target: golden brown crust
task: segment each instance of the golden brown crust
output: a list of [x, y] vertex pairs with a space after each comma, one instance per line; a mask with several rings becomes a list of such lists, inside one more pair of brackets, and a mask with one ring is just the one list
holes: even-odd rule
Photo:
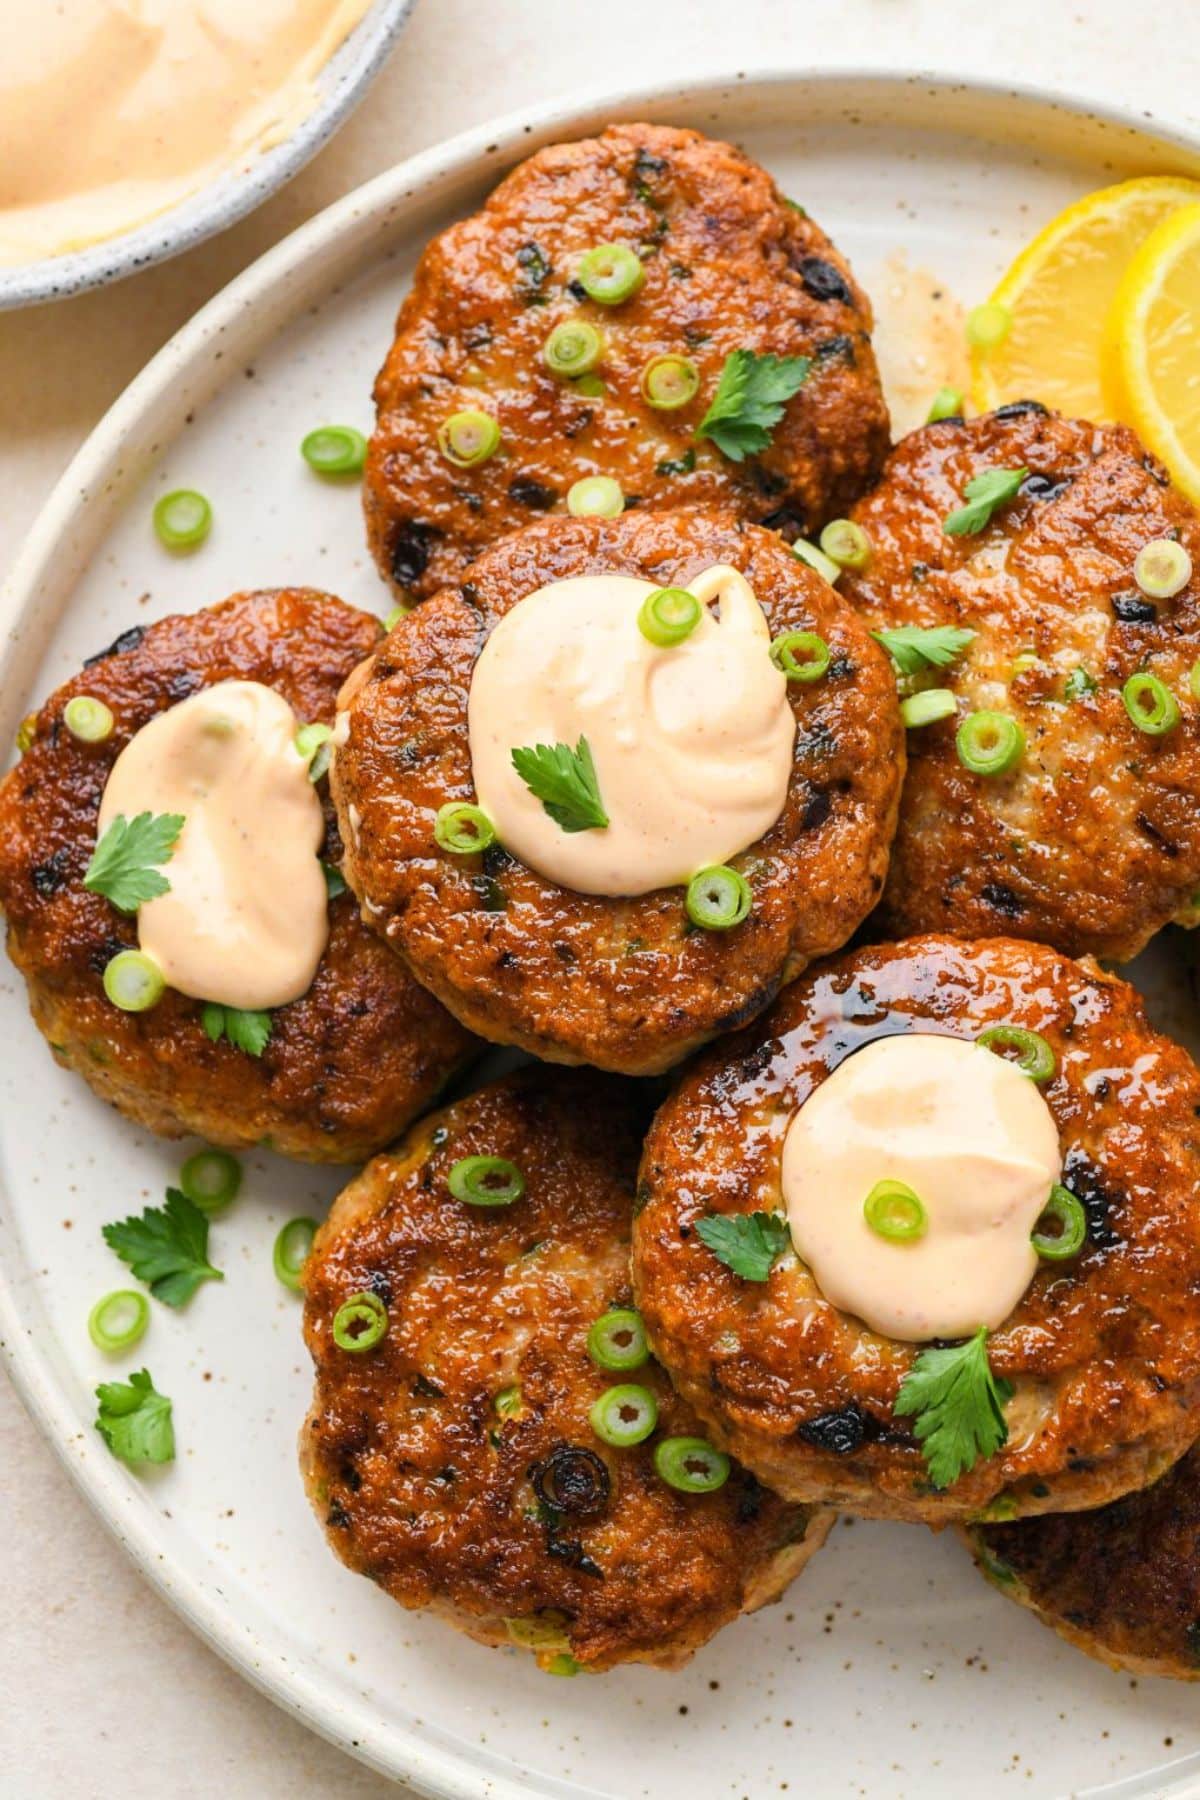
[[[1021, 720], [1028, 746], [1017, 769], [1001, 777], [972, 776], [956, 757], [954, 718], [909, 733], [909, 774], [879, 927], [881, 936], [942, 929], [968, 938], [1005, 932], [1049, 942], [1068, 954], [1127, 960], [1169, 919], [1183, 914], [1200, 884], [1200, 710], [1188, 684], [1200, 651], [1200, 529], [1195, 514], [1127, 428], [1067, 420], [1026, 403], [966, 422], [950, 421], [914, 432], [894, 450], [877, 489], [854, 510], [874, 546], [870, 567], [838, 584], [872, 626], [955, 624], [978, 632], [964, 659], [929, 680], [957, 691], [964, 710], [1009, 709]], [[982, 534], [955, 538], [942, 531], [970, 476], [990, 467], [1028, 468], [1032, 480]], [[1144, 542], [1175, 535], [1189, 548], [1197, 572], [1178, 597], [1150, 604], [1133, 583], [1133, 561]], [[1141, 668], [1159, 676], [1178, 698], [1183, 722], [1166, 736], [1150, 736], [1133, 725], [1122, 702], [1122, 684]], [[1066, 680], [1080, 666], [1099, 686], [1068, 700]], [[1038, 663], [1013, 677], [1014, 660], [1032, 650]]]
[[[739, 1612], [776, 1595], [825, 1535], [832, 1517], [782, 1503], [739, 1469], [715, 1494], [683, 1495], [664, 1484], [653, 1468], [653, 1446], [663, 1435], [697, 1435], [696, 1421], [652, 1361], [625, 1375], [599, 1370], [586, 1352], [587, 1330], [605, 1311], [630, 1304], [628, 1254], [633, 1180], [647, 1104], [635, 1088], [591, 1074], [528, 1069], [424, 1120], [394, 1152], [375, 1160], [337, 1200], [306, 1267], [305, 1335], [316, 1366], [316, 1389], [300, 1447], [306, 1485], [336, 1554], [408, 1607], [429, 1606], [485, 1643], [511, 1642], [505, 1619], [559, 1633], [543, 1652], [566, 1650], [589, 1670], [635, 1660], [675, 1667]], [[614, 1450], [594, 1436], [587, 1411], [607, 1387], [627, 1381], [651, 1389], [660, 1408], [656, 1435], [635, 1449]], [[451, 1197], [446, 1178], [459, 1158], [480, 1153], [509, 1157], [525, 1175], [525, 1195], [507, 1208], [473, 1208]], [[533, 1487], [538, 1471], [566, 1445], [580, 1449], [598, 1474], [592, 1508], [549, 1513]], [[332, 1342], [331, 1319], [345, 1299], [368, 1288], [390, 1309], [386, 1336], [369, 1352], [348, 1355]], [[516, 1410], [497, 1412], [496, 1395], [519, 1387]]]
[[[1200, 1428], [1200, 1318], [1194, 1298], [1200, 1273], [1200, 1073], [1182, 1050], [1152, 1030], [1133, 988], [1038, 945], [999, 939], [971, 944], [934, 936], [854, 952], [805, 976], [758, 1024], [706, 1052], [655, 1118], [643, 1156], [634, 1242], [634, 1283], [657, 1353], [717, 1439], [778, 1491], [871, 1514], [939, 1523], [999, 1509], [1003, 1517], [1094, 1506], [1153, 1479], [1192, 1442]], [[781, 1145], [794, 1110], [847, 1055], [875, 1037], [910, 1029], [971, 1037], [1000, 1020], [1041, 1032], [1056, 1052], [1057, 1074], [1042, 1090], [1060, 1129], [1066, 1183], [1089, 1216], [1089, 1241], [1076, 1261], [1042, 1265], [1017, 1309], [988, 1342], [992, 1367], [1014, 1384], [1007, 1446], [942, 1493], [931, 1488], [918, 1446], [892, 1406], [916, 1348], [879, 1336], [823, 1299], [808, 1270], [790, 1254], [761, 1286], [744, 1282], [718, 1261], [693, 1230], [703, 1214], [779, 1207]]]
[[[95, 842], [97, 811], [109, 771], [123, 746], [151, 718], [202, 687], [230, 677], [262, 681], [283, 694], [304, 720], [332, 722], [339, 685], [379, 640], [379, 621], [326, 594], [290, 589], [237, 595], [217, 606], [129, 631], [48, 698], [38, 714], [35, 741], [0, 786], [0, 906], [7, 917], [9, 953], [28, 983], [31, 1011], [60, 1062], [82, 1074], [97, 1093], [149, 1130], [172, 1137], [191, 1132], [232, 1148], [265, 1141], [285, 1155], [320, 1162], [356, 1161], [386, 1143], [429, 1103], [478, 1046], [362, 925], [350, 893], [331, 902], [330, 939], [311, 988], [300, 1000], [273, 1013], [273, 1032], [261, 1060], [205, 1036], [199, 1003], [169, 989], [155, 1009], [139, 1015], [120, 1012], [103, 995], [102, 969], [115, 952], [136, 942], [136, 923], [81, 883]], [[101, 744], [81, 744], [61, 724], [65, 705], [77, 693], [102, 699], [115, 714], [115, 733]], [[331, 805], [327, 803], [327, 859], [337, 863], [341, 852]]]
[[[403, 620], [378, 652], [352, 703], [348, 741], [334, 759], [333, 788], [347, 844], [346, 871], [370, 921], [405, 958], [413, 972], [472, 1030], [554, 1061], [582, 1062], [631, 1074], [661, 1071], [711, 1036], [754, 1017], [814, 957], [844, 944], [881, 892], [903, 770], [903, 736], [890, 666], [849, 608], [769, 533], [716, 512], [628, 514], [616, 520], [544, 520], [481, 556], [460, 588], [445, 591]], [[785, 809], [770, 833], [733, 861], [752, 881], [755, 908], [745, 925], [724, 934], [691, 929], [681, 886], [621, 900], [558, 888], [495, 847], [481, 857], [451, 857], [433, 843], [434, 814], [444, 802], [473, 800], [466, 703], [473, 666], [492, 628], [518, 601], [546, 583], [578, 574], [620, 570], [670, 585], [722, 561], [746, 573], [774, 632], [813, 628], [829, 642], [834, 658], [825, 678], [788, 688], [799, 732]]]
[[1080, 1649], [1115, 1668], [1190, 1681], [1200, 1679], [1200, 1447], [1194, 1447], [1151, 1486], [1087, 1514], [1053, 1515], [1020, 1523], [973, 1527], [963, 1533], [982, 1573], [1004, 1594], [1033, 1610], [1039, 1618]]
[[[610, 127], [599, 138], [545, 148], [512, 172], [478, 213], [445, 231], [425, 250], [397, 323], [397, 336], [374, 388], [378, 415], [363, 488], [369, 539], [381, 572], [401, 590], [424, 597], [457, 580], [482, 548], [549, 508], [562, 513], [571, 483], [596, 472], [612, 476], [644, 507], [717, 502], [796, 536], [846, 508], [877, 473], [888, 447], [888, 422], [870, 342], [871, 308], [842, 258], [811, 219], [783, 200], [768, 175], [740, 151], [691, 131], [632, 123]], [[710, 403], [726, 356], [736, 348], [814, 358], [809, 377], [763, 455], [737, 465], [693, 434]], [[546, 371], [541, 348], [555, 324], [573, 316], [587, 317], [606, 337], [603, 398], [591, 397]], [[638, 297], [615, 308], [597, 305], [569, 287], [582, 251], [612, 241], [642, 248], [646, 275]], [[453, 412], [483, 407], [498, 419], [504, 437], [501, 451], [478, 470], [457, 470], [438, 453], [437, 428]], [[670, 353], [690, 356], [702, 377], [697, 398], [677, 412], [654, 411], [640, 397], [641, 371], [652, 356]]]

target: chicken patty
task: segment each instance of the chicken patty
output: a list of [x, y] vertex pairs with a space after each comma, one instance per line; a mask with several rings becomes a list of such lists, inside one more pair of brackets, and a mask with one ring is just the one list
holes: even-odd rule
[[[32, 722], [32, 741], [0, 786], [0, 906], [7, 920], [8, 953], [27, 981], [32, 1014], [61, 1064], [79, 1072], [98, 1094], [145, 1128], [168, 1137], [195, 1132], [216, 1144], [238, 1147], [262, 1142], [288, 1156], [319, 1162], [357, 1161], [384, 1145], [434, 1100], [446, 1081], [479, 1046], [363, 925], [338, 871], [342, 850], [328, 797], [324, 853], [331, 892], [328, 943], [308, 993], [273, 1013], [270, 1039], [258, 1058], [204, 1032], [201, 1003], [169, 988], [150, 1012], [120, 1012], [105, 996], [102, 973], [112, 957], [137, 943], [137, 921], [82, 885], [96, 839], [98, 810], [109, 773], [123, 747], [149, 720], [200, 689], [231, 678], [263, 682], [283, 695], [303, 721], [332, 723], [339, 686], [380, 639], [379, 620], [324, 593], [290, 589], [241, 594], [199, 612], [128, 630], [49, 697]], [[63, 724], [66, 705], [81, 694], [103, 701], [114, 715], [115, 729], [103, 742], [81, 742]]]
[[[844, 943], [881, 893], [903, 772], [904, 742], [890, 666], [851, 610], [770, 532], [700, 509], [675, 513], [634, 513], [615, 520], [544, 520], [485, 552], [462, 585], [445, 591], [402, 620], [352, 687], [347, 738], [334, 757], [332, 783], [346, 845], [345, 871], [371, 922], [429, 988], [472, 1030], [554, 1061], [587, 1063], [630, 1075], [661, 1071], [717, 1032], [737, 1027], [762, 1010], [811, 959]], [[475, 800], [466, 713], [472, 670], [491, 631], [521, 599], [553, 581], [586, 574], [621, 572], [665, 585], [682, 583], [719, 562], [744, 572], [774, 632], [815, 630], [829, 645], [830, 664], [821, 679], [787, 684], [798, 733], [783, 812], [769, 832], [732, 862], [752, 885], [750, 916], [733, 930], [702, 931], [689, 922], [681, 886], [624, 899], [558, 887], [494, 844], [480, 855], [450, 855], [433, 841], [434, 816], [442, 804]]]
[[[879, 471], [888, 445], [888, 420], [870, 340], [872, 310], [844, 260], [804, 210], [782, 197], [768, 175], [737, 149], [690, 131], [630, 123], [611, 127], [597, 138], [543, 149], [513, 171], [477, 214], [447, 230], [426, 249], [398, 318], [395, 341], [376, 383], [377, 426], [369, 451], [364, 492], [369, 541], [381, 571], [402, 596], [427, 596], [459, 578], [481, 549], [543, 512], [562, 511], [575, 481], [599, 474], [617, 479], [629, 505], [665, 507], [700, 501], [732, 505], [741, 516], [796, 534], [812, 530], [859, 495]], [[807, 377], [765, 450], [735, 461], [698, 432], [728, 357], [737, 351], [811, 359]], [[591, 300], [579, 280], [581, 257], [591, 248], [616, 243], [639, 254], [645, 278], [635, 296], [616, 306]], [[498, 451], [473, 467], [450, 462], [438, 446], [444, 421], [464, 411], [490, 414], [501, 431]], [[548, 369], [543, 351], [552, 330], [577, 320], [603, 336], [602, 355], [581, 377], [563, 378]], [[667, 410], [648, 405], [641, 387], [646, 366], [662, 355], [688, 360], [695, 396]]]
[[[635, 1172], [647, 1107], [637, 1089], [591, 1073], [527, 1069], [424, 1120], [396, 1150], [378, 1158], [340, 1195], [305, 1267], [305, 1334], [317, 1370], [314, 1400], [301, 1437], [301, 1462], [310, 1498], [337, 1555], [409, 1608], [428, 1606], [483, 1643], [524, 1645], [557, 1672], [598, 1671], [629, 1660], [677, 1667], [730, 1619], [777, 1596], [825, 1536], [833, 1516], [780, 1501], [735, 1465], [712, 1491], [680, 1491], [656, 1472], [656, 1451], [664, 1442], [701, 1436], [696, 1420], [646, 1353], [636, 1315], [614, 1323], [621, 1368], [604, 1369], [589, 1351], [589, 1334], [598, 1319], [630, 1306], [629, 1239]], [[504, 1205], [465, 1203], [450, 1187], [467, 1158], [505, 1158], [519, 1173], [520, 1196]], [[362, 1292], [386, 1312], [386, 1329], [371, 1349], [339, 1348], [333, 1333], [339, 1308]], [[588, 1416], [610, 1388], [633, 1385], [640, 1442], [617, 1449]]]
[[1084, 1515], [1050, 1515], [1037, 1520], [970, 1528], [965, 1534], [980, 1570], [1002, 1593], [1028, 1607], [1069, 1642], [1113, 1668], [1185, 1680], [1200, 1680], [1200, 1447], [1193, 1448], [1151, 1486]]
[[[1200, 1432], [1200, 1074], [1183, 1050], [1151, 1029], [1135, 990], [1116, 978], [1030, 943], [999, 939], [975, 943], [933, 936], [855, 951], [805, 976], [756, 1025], [707, 1052], [657, 1114], [643, 1156], [634, 1242], [634, 1284], [655, 1351], [719, 1442], [779, 1492], [798, 1499], [821, 1499], [866, 1514], [940, 1523], [954, 1518], [1021, 1515], [1093, 1507], [1155, 1478]], [[1017, 1307], [986, 1342], [993, 1374], [1014, 1388], [1005, 1410], [1008, 1441], [944, 1490], [935, 1489], [907, 1418], [897, 1417], [894, 1402], [919, 1348], [878, 1334], [828, 1301], [789, 1244], [763, 1282], [746, 1281], [717, 1259], [696, 1228], [705, 1215], [780, 1211], [782, 1145], [795, 1111], [850, 1054], [879, 1038], [915, 1031], [972, 1039], [999, 1022], [1038, 1032], [1054, 1051], [1055, 1074], [1040, 1090], [1059, 1130], [1063, 1183], [1082, 1205], [1088, 1229], [1075, 1259], [1041, 1263]]]
[[[956, 713], [909, 734], [909, 772], [880, 924], [881, 935], [943, 930], [967, 937], [1005, 933], [1039, 939], [1069, 954], [1128, 960], [1173, 916], [1192, 922], [1190, 904], [1200, 885], [1200, 704], [1190, 682], [1200, 654], [1200, 567], [1173, 598], [1151, 600], [1134, 582], [1134, 559], [1149, 540], [1177, 539], [1200, 565], [1200, 529], [1193, 511], [1127, 428], [1070, 421], [1026, 401], [969, 421], [949, 420], [912, 433], [892, 453], [879, 486], [853, 512], [871, 542], [870, 566], [839, 584], [873, 628], [953, 626], [972, 630], [975, 638], [951, 667], [928, 670], [917, 682], [953, 691]], [[968, 713], [1010, 714], [1025, 739], [1016, 763], [1000, 774], [972, 773], [959, 758], [956, 737]], [[1026, 472], [1016, 497], [971, 534], [949, 535], [944, 521], [963, 506], [966, 482], [992, 468]], [[1136, 723], [1122, 697], [1126, 682], [1148, 674], [1173, 696], [1179, 722], [1158, 734]]]

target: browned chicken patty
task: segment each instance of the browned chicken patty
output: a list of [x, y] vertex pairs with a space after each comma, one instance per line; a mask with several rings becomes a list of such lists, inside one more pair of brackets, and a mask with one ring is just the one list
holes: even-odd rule
[[1051, 1515], [1035, 1520], [970, 1528], [965, 1534], [980, 1570], [999, 1590], [1028, 1608], [1071, 1643], [1114, 1668], [1184, 1680], [1200, 1680], [1200, 1449], [1193, 1448], [1151, 1486], [1087, 1514]]
[[[379, 620], [319, 591], [286, 589], [236, 595], [219, 605], [128, 630], [49, 697], [37, 714], [33, 741], [0, 786], [0, 905], [7, 919], [9, 955], [26, 979], [33, 1017], [62, 1065], [76, 1069], [102, 1098], [151, 1131], [170, 1137], [193, 1132], [224, 1146], [265, 1143], [286, 1155], [317, 1162], [356, 1162], [388, 1142], [431, 1102], [479, 1046], [361, 923], [353, 896], [345, 892], [330, 901], [330, 937], [312, 986], [301, 999], [272, 1013], [272, 1035], [259, 1059], [204, 1033], [201, 1003], [169, 989], [152, 1011], [121, 1012], [106, 999], [102, 978], [109, 959], [137, 942], [136, 921], [81, 885], [95, 843], [97, 814], [109, 772], [125, 744], [152, 718], [202, 688], [231, 677], [262, 682], [284, 695], [302, 720], [331, 723], [341, 682], [380, 640]], [[91, 695], [112, 709], [116, 729], [103, 743], [82, 743], [63, 726], [64, 708], [75, 695]], [[342, 851], [329, 801], [324, 859], [335, 869]]]
[[[1200, 527], [1191, 508], [1128, 429], [1067, 420], [1026, 401], [969, 421], [949, 420], [914, 432], [894, 450], [879, 486], [853, 513], [872, 541], [870, 566], [838, 584], [874, 628], [952, 625], [977, 633], [960, 660], [923, 678], [957, 695], [957, 715], [909, 733], [909, 772], [879, 930], [893, 935], [943, 929], [968, 938], [1006, 932], [1048, 942], [1068, 954], [1127, 960], [1170, 918], [1185, 916], [1200, 885], [1200, 706], [1188, 683], [1200, 653]], [[1025, 751], [1010, 772], [992, 777], [969, 773], [956, 752], [956, 732], [966, 714], [979, 710], [1009, 712], [1025, 732]], [[993, 468], [1029, 471], [1018, 496], [973, 536], [947, 536], [943, 521], [962, 505], [967, 480]], [[1134, 584], [1134, 561], [1143, 544], [1160, 537], [1179, 538], [1196, 562], [1195, 575], [1174, 599], [1151, 601]], [[1121, 696], [1126, 680], [1144, 670], [1167, 685], [1182, 715], [1173, 730], [1153, 736], [1133, 723]]]
[[[599, 1367], [588, 1352], [588, 1331], [607, 1311], [630, 1307], [629, 1234], [638, 1150], [648, 1108], [637, 1089], [591, 1073], [527, 1069], [424, 1120], [396, 1150], [378, 1158], [340, 1195], [306, 1266], [305, 1335], [317, 1369], [314, 1399], [300, 1445], [309, 1496], [337, 1555], [409, 1608], [428, 1606], [485, 1644], [524, 1644], [552, 1668], [602, 1670], [629, 1660], [677, 1667], [734, 1616], [777, 1596], [827, 1533], [833, 1516], [781, 1502], [736, 1465], [715, 1492], [681, 1493], [655, 1473], [654, 1448], [666, 1438], [700, 1436], [696, 1420], [653, 1361], [615, 1373]], [[613, 1448], [593, 1431], [588, 1412], [606, 1390], [627, 1383], [648, 1391], [659, 1409], [654, 1435], [633, 1448]], [[447, 1181], [456, 1164], [470, 1156], [507, 1157], [524, 1177], [524, 1193], [510, 1205], [475, 1206], [454, 1198]], [[340, 1350], [331, 1332], [339, 1306], [365, 1290], [387, 1307], [386, 1333], [373, 1349]]]
[[[547, 147], [514, 169], [477, 214], [445, 231], [426, 249], [398, 318], [394, 344], [376, 382], [377, 426], [370, 448], [364, 492], [369, 541], [380, 569], [402, 595], [426, 596], [455, 581], [483, 548], [542, 512], [563, 511], [571, 484], [596, 473], [616, 478], [631, 505], [658, 507], [717, 501], [795, 536], [845, 509], [878, 473], [888, 446], [888, 420], [871, 345], [872, 309], [844, 261], [815, 223], [739, 150], [691, 131], [633, 123], [611, 127], [596, 139]], [[811, 357], [809, 374], [763, 453], [737, 463], [697, 433], [730, 352]], [[615, 243], [639, 252], [646, 274], [637, 296], [617, 306], [591, 301], [577, 279], [581, 256], [590, 248]], [[455, 467], [438, 448], [439, 427], [463, 410], [485, 410], [501, 428], [500, 450], [479, 467]], [[562, 380], [546, 367], [542, 348], [556, 325], [579, 318], [604, 336], [603, 359], [584, 377]], [[685, 356], [700, 377], [695, 397], [676, 410], [656, 410], [642, 397], [642, 373], [653, 357]]]
[[[546, 519], [512, 536], [479, 559], [461, 586], [443, 592], [400, 623], [353, 685], [348, 740], [335, 756], [332, 781], [346, 844], [346, 872], [371, 922], [433, 992], [473, 1031], [557, 1062], [585, 1062], [629, 1075], [662, 1071], [712, 1035], [753, 1018], [812, 958], [844, 944], [881, 892], [903, 773], [904, 745], [890, 666], [852, 611], [771, 533], [698, 508], [690, 512], [630, 514], [614, 520]], [[706, 932], [691, 927], [680, 886], [629, 898], [582, 894], [556, 886], [494, 845], [478, 857], [447, 854], [434, 844], [434, 816], [444, 803], [474, 800], [466, 707], [473, 667], [492, 629], [519, 601], [547, 583], [577, 575], [618, 572], [678, 585], [717, 562], [731, 564], [746, 575], [773, 631], [816, 630], [833, 655], [822, 679], [788, 684], [798, 732], [785, 808], [767, 835], [733, 860], [754, 889], [752, 914], [735, 930]]]
[[[1003, 1517], [1092, 1507], [1152, 1480], [1196, 1438], [1200, 1419], [1200, 1074], [1183, 1050], [1151, 1029], [1136, 991], [1119, 980], [1032, 943], [1001, 939], [972, 943], [931, 936], [854, 952], [805, 976], [763, 1019], [698, 1060], [654, 1120], [642, 1162], [634, 1243], [634, 1286], [657, 1354], [718, 1441], [776, 1490], [796, 1499], [820, 1498], [861, 1513], [937, 1523], [999, 1511]], [[1042, 1264], [1015, 1312], [987, 1341], [992, 1370], [1016, 1390], [1006, 1409], [1009, 1442], [943, 1492], [933, 1488], [908, 1420], [895, 1417], [894, 1401], [919, 1347], [880, 1336], [824, 1299], [810, 1272], [789, 1249], [762, 1284], [747, 1283], [719, 1261], [695, 1230], [704, 1215], [780, 1210], [782, 1144], [795, 1111], [847, 1056], [879, 1037], [917, 1030], [971, 1039], [1000, 1021], [1036, 1031], [1052, 1046], [1058, 1069], [1042, 1092], [1059, 1127], [1065, 1185], [1080, 1199], [1088, 1220], [1085, 1246], [1075, 1259]]]

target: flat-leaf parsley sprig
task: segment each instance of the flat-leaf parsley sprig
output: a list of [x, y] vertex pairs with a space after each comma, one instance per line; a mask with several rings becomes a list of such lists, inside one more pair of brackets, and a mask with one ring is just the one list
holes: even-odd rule
[[85, 889], [105, 897], [121, 912], [133, 913], [146, 902], [170, 891], [170, 884], [158, 866], [169, 862], [185, 822], [183, 815], [142, 813], [129, 820], [122, 814], [114, 818], [96, 846], [83, 879]]
[[982, 472], [968, 480], [964, 489], [965, 505], [953, 512], [944, 520], [943, 531], [949, 535], [973, 535], [983, 531], [997, 510], [1015, 497], [1029, 473], [1028, 468], [1017, 469], [992, 468]]
[[102, 1227], [104, 1241], [160, 1301], [175, 1308], [184, 1305], [204, 1280], [223, 1280], [225, 1276], [208, 1261], [209, 1220], [179, 1189], [167, 1188], [164, 1207], [147, 1207], [143, 1213]]
[[696, 437], [711, 439], [725, 456], [736, 463], [769, 447], [774, 429], [783, 417], [784, 405], [801, 389], [811, 369], [811, 358], [761, 355], [747, 349], [738, 349], [727, 355], [714, 397], [697, 430]]
[[929, 668], [944, 668], [954, 662], [978, 634], [971, 628], [943, 625], [931, 627], [903, 626], [875, 631], [871, 634], [889, 654], [899, 674], [909, 676], [918, 674]]
[[513, 767], [532, 794], [541, 801], [545, 811], [564, 831], [570, 833], [605, 827], [610, 823], [601, 801], [595, 767], [587, 739], [581, 735], [574, 750], [562, 743], [514, 748], [511, 754]]
[[745, 1280], [758, 1283], [766, 1281], [777, 1258], [789, 1245], [788, 1224], [782, 1214], [758, 1211], [751, 1214], [710, 1214], [696, 1222], [697, 1235], [722, 1263]]
[[175, 1448], [171, 1400], [156, 1390], [148, 1370], [132, 1373], [128, 1383], [116, 1382], [101, 1383], [95, 1390], [98, 1410], [95, 1426], [114, 1456], [129, 1464], [142, 1463], [163, 1464], [174, 1460]]
[[1004, 1445], [1009, 1435], [1003, 1409], [1013, 1394], [1012, 1384], [992, 1373], [987, 1352], [987, 1329], [982, 1327], [962, 1345], [921, 1350], [901, 1384], [894, 1406], [895, 1415], [914, 1417], [914, 1432], [921, 1446], [935, 1489], [946, 1489], [979, 1460], [991, 1456]]

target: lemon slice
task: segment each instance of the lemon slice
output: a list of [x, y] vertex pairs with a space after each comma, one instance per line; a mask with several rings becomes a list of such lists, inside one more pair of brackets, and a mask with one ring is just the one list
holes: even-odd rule
[[1152, 231], [1127, 267], [1110, 311], [1104, 341], [1105, 380], [1113, 412], [1136, 429], [1144, 443], [1169, 469], [1175, 481], [1193, 503], [1200, 504], [1200, 343], [1195, 324], [1200, 315], [1200, 203], [1173, 212]]
[[1069, 415], [1093, 420], [1112, 418], [1113, 407], [1101, 373], [1102, 338], [1108, 313], [1125, 269], [1149, 233], [1174, 211], [1200, 202], [1200, 184], [1176, 177], [1145, 177], [1094, 192], [1066, 209], [1047, 225], [1015, 261], [990, 298], [1005, 309], [1012, 315], [1011, 329], [997, 346], [972, 348], [972, 401], [981, 412], [1013, 400], [1034, 398]]

